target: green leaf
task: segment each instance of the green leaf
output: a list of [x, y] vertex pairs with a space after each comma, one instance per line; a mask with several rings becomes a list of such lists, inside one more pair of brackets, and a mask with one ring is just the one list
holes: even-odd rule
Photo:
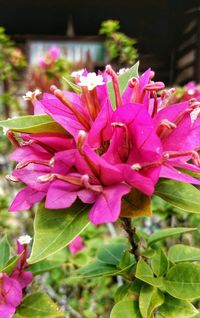
[[62, 263], [58, 261], [59, 262], [46, 260], [43, 260], [41, 261], [31, 265], [32, 266], [28, 267], [28, 271], [30, 271], [35, 275], [36, 275], [46, 272], [50, 271], [55, 268], [59, 267], [63, 264]]
[[59, 132], [66, 133], [66, 131], [48, 115], [30, 115], [26, 116], [23, 116], [16, 118], [0, 121], [0, 127], [7, 129], [9, 129], [16, 132], [33, 133], [50, 132]]
[[179, 208], [189, 212], [196, 213], [200, 213], [200, 191], [196, 188], [193, 185], [176, 181], [172, 180], [167, 180], [163, 179], [157, 184], [155, 194], [160, 197], [164, 200]]
[[66, 262], [68, 258], [68, 252], [66, 248], [65, 246], [64, 248], [58, 251], [46, 259], [38, 262], [29, 266], [27, 271], [31, 271], [34, 275], [37, 275], [45, 272], [50, 271], [55, 268], [62, 266], [62, 264]]
[[7, 236], [6, 235], [1, 239], [0, 244], [0, 271], [2, 271], [2, 270], [5, 266], [9, 259], [10, 255], [10, 247], [9, 243], [7, 239]]
[[[119, 76], [118, 77], [118, 81], [121, 95], [124, 92], [128, 84], [129, 79], [130, 79], [133, 77], [138, 77], [138, 72], [139, 62], [138, 62], [133, 66], [132, 66], [128, 71], [123, 74]], [[108, 90], [110, 98], [111, 103], [113, 107], [114, 110], [116, 107], [115, 95], [112, 82], [108, 82], [107, 85]]]
[[169, 260], [173, 263], [176, 263], [188, 261], [200, 261], [200, 248], [198, 248], [181, 244], [177, 244], [169, 248], [168, 256]]
[[136, 272], [135, 276], [139, 279], [153, 286], [160, 287], [158, 286], [162, 286], [162, 279], [156, 278], [154, 277], [153, 272], [150, 266], [143, 260], [139, 260], [139, 262], [137, 264]]
[[142, 318], [147, 318], [151, 317], [152, 314], [155, 308], [156, 308], [163, 304], [164, 300], [164, 296], [160, 290], [159, 290], [155, 287], [146, 284], [142, 286], [139, 297], [139, 304], [140, 312], [142, 316]]
[[161, 249], [159, 249], [156, 254], [152, 257], [151, 262], [152, 269], [156, 276], [161, 276], [165, 274], [167, 272], [168, 268], [168, 260], [163, 250]]
[[120, 275], [122, 274], [133, 266], [135, 264], [130, 264], [129, 266], [125, 267], [122, 269], [117, 268], [116, 266], [107, 264], [97, 260], [97, 261], [94, 262], [83, 267], [77, 271], [78, 274], [84, 277], [92, 277], [111, 276]]
[[8, 273], [6, 274], [10, 275], [16, 266], [21, 256], [22, 255], [17, 255], [19, 256], [14, 256], [4, 265], [6, 266], [2, 268], [1, 271], [1, 272]]
[[79, 86], [74, 83], [67, 77], [63, 77], [63, 79], [71, 88], [74, 92], [80, 94], [81, 93], [81, 89], [80, 86]]
[[83, 206], [80, 202], [77, 202], [70, 207], [71, 208], [60, 210], [49, 210], [44, 207], [44, 203], [40, 204], [36, 213], [34, 224], [34, 240], [31, 255], [27, 262], [31, 263], [35, 263], [53, 254], [67, 245], [85, 229], [89, 223], [88, 216], [88, 206], [86, 205]]
[[123, 299], [128, 297], [129, 289], [131, 284], [130, 283], [126, 283], [124, 284], [117, 289], [114, 297], [116, 303], [117, 302], [122, 301]]
[[47, 317], [54, 318], [64, 316], [64, 314], [60, 311], [59, 310], [57, 306], [51, 299], [47, 294], [41, 293], [38, 292], [30, 295], [24, 298], [21, 304], [17, 309], [17, 310], [16, 314], [23, 318], [49, 318]]
[[176, 298], [186, 300], [200, 297], [200, 265], [195, 264], [191, 263], [179, 263], [181, 264], [174, 265], [168, 272], [165, 279], [163, 281], [166, 291], [172, 296]]
[[105, 276], [116, 275], [119, 270], [115, 266], [103, 263], [104, 262], [98, 261], [96, 261], [83, 267], [76, 272], [79, 274], [85, 277], [92, 277]]
[[166, 294], [165, 297], [165, 301], [163, 305], [159, 308], [159, 312], [163, 317], [168, 318], [187, 318], [194, 317], [195, 314], [199, 312], [198, 311], [190, 302], [183, 300], [178, 299]]
[[110, 318], [120, 318], [124, 317], [129, 318], [142, 318], [142, 317], [139, 310], [138, 303], [137, 301], [133, 301], [125, 300], [117, 303], [113, 308], [111, 312]]
[[179, 235], [184, 233], [191, 232], [197, 230], [196, 228], [189, 228], [177, 227], [179, 228], [175, 228], [163, 229], [158, 231], [150, 235], [148, 239], [148, 243], [149, 245], [157, 242], [157, 241], [165, 239], [172, 236]]
[[123, 244], [107, 244], [98, 249], [97, 255], [97, 259], [102, 262], [108, 264], [118, 266], [127, 246]]

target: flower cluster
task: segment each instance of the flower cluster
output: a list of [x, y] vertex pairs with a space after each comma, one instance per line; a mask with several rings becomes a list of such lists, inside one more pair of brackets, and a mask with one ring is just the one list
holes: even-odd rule
[[176, 103], [186, 101], [188, 101], [193, 98], [198, 99], [196, 100], [200, 101], [200, 85], [195, 83], [194, 81], [190, 81], [192, 82], [188, 82], [185, 86], [181, 87], [177, 87], [175, 92], [172, 95], [170, 100], [170, 104], [172, 103]]
[[[20, 137], [9, 131], [7, 134], [17, 148], [11, 155], [12, 159], [18, 162], [16, 168], [8, 178], [15, 182], [22, 182], [27, 186], [18, 193], [10, 207], [10, 211], [28, 210], [34, 204], [44, 199], [46, 208], [51, 209], [57, 209], [68, 208], [78, 199], [84, 203], [91, 205], [89, 216], [91, 222], [97, 224], [116, 221], [120, 215], [122, 199], [134, 188], [149, 196], [153, 194], [159, 178], [167, 178], [189, 183], [200, 184], [200, 180], [189, 175], [186, 171], [200, 172], [200, 159], [198, 153], [200, 149], [200, 120], [199, 116], [200, 102], [194, 99], [167, 107], [170, 97], [174, 90], [165, 90], [163, 82], [153, 82], [154, 72], [149, 69], [140, 77], [132, 77], [129, 81], [126, 88], [121, 92], [118, 76], [109, 64], [104, 73], [89, 73], [85, 70], [77, 73], [75, 81], [79, 86], [80, 94], [60, 90], [55, 86], [51, 86], [51, 94], [45, 93], [39, 101], [34, 93], [32, 100], [37, 113], [44, 113], [49, 115], [63, 128], [63, 132], [47, 132], [31, 134], [22, 133]], [[115, 99], [115, 110], [112, 105], [108, 87], [112, 83]]]
[[18, 248], [17, 252], [20, 256], [19, 260], [16, 266], [10, 275], [4, 273], [0, 273], [0, 317], [9, 318], [13, 317], [17, 307], [19, 306], [22, 300], [23, 293], [23, 289], [31, 283], [32, 279], [32, 273], [26, 270], [28, 266], [26, 260], [28, 256], [28, 245], [31, 239], [28, 235], [20, 237], [17, 241]]
[[43, 58], [40, 58], [39, 63], [39, 64], [42, 69], [46, 69], [51, 68], [54, 63], [61, 57], [61, 52], [59, 48], [59, 47], [54, 46], [50, 48], [47, 52]]

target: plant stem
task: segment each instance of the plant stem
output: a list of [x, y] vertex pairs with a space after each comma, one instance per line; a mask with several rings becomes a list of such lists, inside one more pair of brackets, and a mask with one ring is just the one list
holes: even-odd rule
[[138, 245], [138, 244], [135, 239], [135, 236], [136, 228], [132, 226], [131, 219], [123, 217], [121, 219], [123, 229], [125, 230], [128, 236], [128, 239], [130, 243], [131, 247], [130, 251], [135, 257], [138, 262], [140, 256], [139, 254]]

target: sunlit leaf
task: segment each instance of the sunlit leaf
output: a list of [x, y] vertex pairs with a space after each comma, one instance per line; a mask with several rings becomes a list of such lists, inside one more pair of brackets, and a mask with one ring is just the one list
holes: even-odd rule
[[160, 197], [164, 200], [170, 203], [176, 207], [192, 213], [200, 213], [200, 192], [197, 188], [190, 184], [186, 183], [179, 182], [174, 180], [169, 180], [163, 179], [157, 184], [155, 194]]
[[139, 310], [138, 302], [136, 301], [125, 300], [117, 303], [113, 308], [110, 315], [110, 318], [120, 318], [124, 317], [129, 318], [142, 318], [142, 317]]
[[4, 266], [5, 268], [5, 266], [9, 259], [10, 255], [10, 247], [9, 243], [7, 239], [7, 236], [5, 236], [1, 239], [0, 244], [0, 272]]
[[151, 317], [152, 314], [155, 308], [156, 308], [163, 304], [164, 300], [164, 297], [161, 291], [155, 287], [146, 284], [142, 286], [139, 297], [139, 306], [142, 317], [143, 318], [147, 318]]
[[181, 244], [177, 244], [175, 245], [170, 247], [168, 254], [169, 260], [173, 263], [175, 263], [187, 261], [200, 261], [200, 248], [198, 248]]
[[122, 202], [121, 215], [119, 216], [124, 217], [135, 217], [150, 216], [152, 215], [151, 198], [152, 197], [147, 196], [143, 193], [136, 189], [132, 189], [132, 191], [127, 195], [123, 198]]
[[157, 287], [162, 286], [162, 279], [158, 278], [155, 278], [152, 270], [150, 266], [143, 260], [139, 260], [138, 264], [137, 262], [136, 272], [135, 276], [139, 279], [153, 286]]
[[57, 123], [50, 117], [47, 115], [29, 115], [27, 116], [22, 116], [15, 118], [2, 121], [0, 121], [0, 127], [7, 129], [9, 129], [16, 132], [33, 133], [50, 132], [57, 132], [66, 133], [66, 131]]
[[178, 235], [189, 232], [195, 231], [198, 229], [194, 228], [188, 228], [178, 227], [176, 228], [169, 228], [160, 230], [150, 235], [148, 239], [148, 244], [152, 244], [157, 242], [157, 241], [165, 239], [169, 237]]

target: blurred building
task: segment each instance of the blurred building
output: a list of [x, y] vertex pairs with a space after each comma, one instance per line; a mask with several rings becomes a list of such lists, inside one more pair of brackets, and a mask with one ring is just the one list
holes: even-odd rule
[[9, 34], [22, 46], [26, 48], [31, 63], [54, 42], [58, 43], [67, 53], [70, 59], [77, 61], [86, 61], [91, 68], [98, 67], [102, 67], [106, 61], [106, 58], [102, 43], [103, 40], [97, 36], [100, 25], [103, 20], [110, 19], [115, 19], [120, 20], [122, 31], [128, 35], [137, 38], [141, 64], [141, 71], [150, 66], [157, 72], [157, 77], [170, 84], [175, 82], [182, 83], [192, 79], [200, 81], [200, 15], [199, 0], [142, 0], [138, 1], [130, 0], [76, 0], [72, 1], [64, 0], [0, 0], [0, 25], [4, 26]]

